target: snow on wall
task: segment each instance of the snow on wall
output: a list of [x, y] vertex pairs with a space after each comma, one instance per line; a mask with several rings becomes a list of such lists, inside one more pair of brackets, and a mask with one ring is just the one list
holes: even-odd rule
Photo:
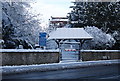
[[[53, 50], [55, 49], [51, 50], [36, 50], [38, 49], [35, 50], [31, 49], [33, 50], [29, 49], [0, 49], [0, 52], [59, 52], [60, 50], [59, 49]], [[120, 50], [81, 50], [81, 52], [120, 52]]]
[[120, 52], [120, 50], [81, 50], [81, 52]]
[[25, 49], [0, 49], [0, 52], [59, 52], [58, 48], [57, 50], [37, 50]]

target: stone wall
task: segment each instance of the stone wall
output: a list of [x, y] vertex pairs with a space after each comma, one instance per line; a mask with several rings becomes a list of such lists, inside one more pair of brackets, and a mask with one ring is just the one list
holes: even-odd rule
[[[8, 49], [6, 50], [7, 49], [4, 49], [0, 50], [0, 56], [3, 58], [0, 58], [0, 61], [2, 61], [2, 65], [24, 65], [39, 64], [55, 63], [59, 63], [60, 59], [59, 59], [60, 57], [59, 50], [20, 50], [16, 49], [18, 50], [13, 49], [13, 50]], [[120, 59], [120, 50], [81, 50], [82, 61], [87, 61], [102, 60], [109, 60], [116, 59]]]
[[116, 59], [120, 59], [120, 50], [81, 50], [81, 52], [82, 60], [85, 61], [99, 60], [109, 60]]
[[5, 50], [0, 53], [1, 55], [2, 53], [1, 57], [2, 55], [2, 65], [25, 65], [38, 64], [53, 63], [58, 63], [59, 61], [59, 50], [54, 50], [50, 51], [48, 50], [44, 51], [46, 50], [42, 51], [38, 50], [37, 52], [37, 50], [33, 51], [28, 51], [24, 50], [20, 51], [13, 51], [15, 50], [11, 51], [6, 50], [5, 52]]

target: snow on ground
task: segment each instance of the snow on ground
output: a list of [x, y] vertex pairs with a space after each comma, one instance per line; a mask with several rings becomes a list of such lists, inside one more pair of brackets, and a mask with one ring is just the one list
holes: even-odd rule
[[60, 63], [46, 64], [27, 65], [15, 66], [1, 66], [0, 68], [0, 72], [3, 72], [3, 74], [20, 73], [32, 72], [37, 71], [47, 71], [54, 70], [67, 69], [76, 68], [80, 67], [78, 68], [83, 67], [87, 67], [99, 65], [103, 65], [116, 64], [120, 63], [120, 60], [100, 60], [98, 61], [88, 61], [80, 62], [76, 62], [62, 63], [63, 62]]

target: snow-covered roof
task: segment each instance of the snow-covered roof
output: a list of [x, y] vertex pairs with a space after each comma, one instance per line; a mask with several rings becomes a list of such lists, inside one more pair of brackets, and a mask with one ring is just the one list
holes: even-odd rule
[[49, 36], [48, 40], [51, 39], [92, 39], [93, 37], [88, 34], [83, 28], [57, 28], [57, 29], [49, 34]]
[[56, 21], [68, 21], [68, 19], [52, 19], [51, 22]]

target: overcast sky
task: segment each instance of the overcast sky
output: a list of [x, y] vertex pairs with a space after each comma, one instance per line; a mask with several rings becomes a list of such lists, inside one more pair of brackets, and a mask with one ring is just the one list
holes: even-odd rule
[[43, 26], [48, 23], [48, 21], [52, 15], [53, 16], [56, 17], [57, 15], [57, 17], [61, 16], [65, 17], [67, 14], [68, 13], [72, 10], [69, 8], [70, 6], [74, 4], [70, 2], [75, 0], [36, 0], [36, 3], [32, 4], [33, 10], [31, 10], [35, 13], [41, 13], [43, 15], [42, 18], [43, 22], [42, 23], [44, 24], [40, 24]]

